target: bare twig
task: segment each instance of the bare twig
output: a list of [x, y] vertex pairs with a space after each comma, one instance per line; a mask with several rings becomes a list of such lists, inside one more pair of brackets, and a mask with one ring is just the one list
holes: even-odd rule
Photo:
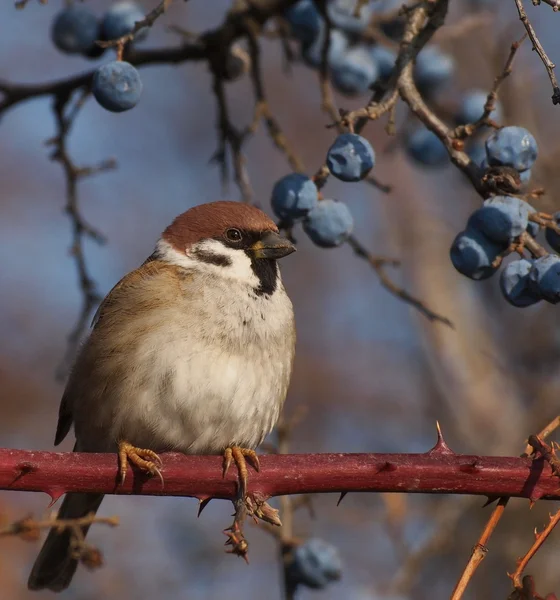
[[438, 321], [453, 328], [452, 322], [447, 318], [434, 312], [430, 309], [421, 301], [402, 288], [398, 286], [390, 279], [384, 268], [389, 264], [393, 266], [397, 265], [398, 261], [375, 257], [368, 252], [365, 248], [354, 236], [350, 236], [347, 242], [356, 255], [368, 261], [376, 273], [383, 287], [393, 295], [399, 298], [416, 309], [430, 321]]
[[533, 45], [533, 49], [536, 51], [544, 65], [552, 85], [553, 91], [552, 100], [553, 104], [560, 104], [560, 88], [554, 72], [555, 64], [550, 60], [538, 38], [535, 31], [530, 22], [525, 11], [522, 0], [514, 0], [519, 14], [519, 18], [523, 24]]
[[65, 210], [72, 222], [72, 243], [70, 252], [75, 262], [79, 280], [79, 284], [82, 295], [82, 308], [77, 322], [69, 336], [67, 348], [64, 359], [57, 370], [57, 376], [61, 379], [65, 377], [69, 365], [73, 359], [78, 344], [89, 323], [92, 312], [101, 299], [94, 281], [90, 274], [86, 261], [84, 250], [84, 237], [88, 237], [100, 244], [106, 243], [103, 235], [86, 222], [81, 213], [78, 200], [78, 183], [80, 179], [98, 172], [107, 170], [115, 167], [114, 161], [106, 161], [95, 167], [79, 167], [72, 161], [67, 148], [67, 141], [71, 128], [80, 109], [83, 105], [89, 93], [89, 89], [84, 89], [74, 105], [65, 114], [70, 98], [66, 95], [56, 96], [53, 108], [57, 125], [57, 135], [46, 143], [55, 147], [51, 158], [62, 165], [66, 180], [66, 203]]
[[153, 10], [146, 14], [144, 18], [135, 22], [133, 29], [127, 34], [117, 39], [105, 41], [97, 41], [96, 44], [103, 48], [115, 47], [119, 48], [121, 53], [125, 45], [133, 40], [141, 29], [152, 27], [155, 22], [170, 6], [173, 0], [162, 0]]
[[229, 177], [228, 164], [228, 149], [231, 151], [235, 180], [241, 192], [243, 201], [247, 203], [253, 203], [253, 192], [246, 166], [246, 161], [242, 151], [242, 147], [244, 139], [243, 133], [234, 126], [230, 119], [225, 91], [224, 80], [219, 75], [215, 73], [214, 78], [214, 93], [216, 97], [218, 106], [218, 124], [219, 140], [218, 149], [213, 158], [213, 160], [219, 163], [221, 170], [222, 186], [227, 186]]
[[514, 59], [519, 48], [528, 35], [526, 33], [520, 40], [512, 43], [502, 72], [497, 75], [494, 80], [493, 86], [487, 97], [483, 113], [476, 123], [460, 126], [450, 135], [455, 138], [460, 139], [472, 135], [482, 127], [487, 124], [491, 114], [495, 108], [495, 104], [498, 97], [498, 92], [500, 87], [504, 81], [511, 73]]
[[484, 559], [488, 551], [487, 544], [498, 523], [501, 518], [510, 498], [502, 497], [498, 502], [485, 526], [483, 531], [473, 549], [469, 560], [461, 576], [454, 589], [450, 600], [458, 600], [462, 598], [468, 584], [480, 564]]
[[560, 520], [560, 509], [552, 516], [551, 514], [549, 522], [543, 530], [539, 534], [535, 529], [535, 541], [523, 558], [519, 560], [515, 572], [510, 576], [516, 589], [522, 589], [522, 584], [521, 577], [525, 568], [529, 562], [537, 552]]
[[54, 527], [60, 531], [70, 528], [81, 527], [93, 524], [105, 524], [114, 527], [119, 525], [119, 519], [117, 516], [109, 517], [98, 517], [93, 514], [78, 518], [72, 519], [57, 519], [55, 513], [50, 518], [42, 520], [35, 520], [31, 517], [27, 517], [11, 523], [0, 528], [0, 537], [17, 536], [27, 540], [33, 540], [38, 539], [40, 530], [47, 529]]
[[260, 49], [257, 36], [252, 27], [248, 26], [248, 37], [249, 52], [251, 59], [251, 76], [256, 102], [254, 125], [250, 128], [250, 132], [254, 131], [259, 120], [263, 118], [267, 128], [268, 133], [274, 144], [285, 156], [294, 171], [302, 172], [304, 170], [303, 163], [295, 151], [290, 145], [277, 120], [274, 116], [271, 110], [265, 94], [262, 76], [262, 69], [260, 57]]
[[18, 520], [0, 528], [0, 537], [16, 536], [27, 541], [36, 541], [40, 538], [40, 530], [54, 528], [60, 533], [65, 530], [70, 530], [70, 545], [72, 556], [89, 569], [99, 568], [103, 563], [103, 556], [99, 549], [85, 543], [84, 529], [95, 523], [104, 524], [114, 527], [120, 523], [118, 517], [96, 517], [93, 513], [84, 517], [72, 519], [57, 519], [55, 514], [49, 519], [37, 521], [30, 517]]

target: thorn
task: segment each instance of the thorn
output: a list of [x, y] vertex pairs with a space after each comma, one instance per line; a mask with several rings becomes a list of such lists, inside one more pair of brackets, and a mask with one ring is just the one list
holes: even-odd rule
[[487, 499], [483, 505], [482, 508], [484, 508], [490, 505], [499, 499], [499, 496], [488, 496]]
[[436, 421], [437, 441], [433, 448], [426, 453], [428, 455], [436, 454], [437, 455], [442, 455], [455, 454], [447, 445], [443, 437], [439, 421]]
[[336, 506], [338, 507], [344, 498], [347, 494], [349, 492], [341, 492]]
[[197, 518], [199, 518], [202, 512], [213, 498], [209, 497], [207, 498], [199, 499], [199, 503], [197, 515]]
[[46, 509], [50, 509], [60, 498], [65, 493], [64, 490], [51, 489], [46, 491], [46, 493], [50, 496], [51, 500], [51, 501]]

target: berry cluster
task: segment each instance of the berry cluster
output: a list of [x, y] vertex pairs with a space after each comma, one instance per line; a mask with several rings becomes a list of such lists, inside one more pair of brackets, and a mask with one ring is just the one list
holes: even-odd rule
[[[330, 199], [320, 199], [318, 190], [313, 180], [303, 174], [293, 173], [282, 178], [274, 185], [271, 202], [274, 213], [279, 217], [283, 225], [290, 226], [302, 219], [304, 231], [316, 245], [326, 248], [339, 246], [347, 240], [353, 229], [353, 218], [346, 204]], [[339, 135], [327, 152], [326, 163], [330, 173], [335, 177], [345, 182], [354, 182], [362, 180], [368, 174], [375, 164], [375, 153], [369, 142], [365, 138], [353, 133], [345, 133]]]
[[330, 583], [340, 579], [342, 572], [342, 562], [337, 548], [330, 544], [318, 538], [310, 538], [302, 544], [295, 547], [290, 554], [287, 564], [286, 572], [289, 585], [295, 589], [301, 585], [314, 589], [323, 589]]
[[[332, 26], [330, 33], [327, 64], [331, 81], [334, 87], [343, 94], [353, 96], [367, 93], [376, 82], [385, 80], [390, 76], [397, 56], [393, 51], [370, 42], [366, 43], [360, 40], [369, 24], [374, 12], [382, 14], [397, 13], [400, 6], [399, 0], [383, 0], [373, 3], [366, 3], [360, 7], [359, 16], [355, 14], [356, 3], [348, 0], [329, 0], [326, 4], [326, 11]], [[289, 25], [291, 34], [299, 43], [302, 60], [310, 67], [316, 69], [321, 66], [323, 49], [327, 32], [327, 27], [324, 19], [313, 0], [300, 0], [286, 11], [284, 16]], [[396, 17], [383, 22], [384, 31], [386, 35], [397, 39], [402, 32], [402, 18]]]
[[[560, 250], [560, 236], [556, 231], [560, 213], [551, 218], [547, 215], [541, 215], [528, 203], [518, 196], [496, 195], [484, 201], [483, 205], [470, 216], [465, 230], [457, 235], [450, 249], [451, 262], [458, 271], [471, 279], [480, 280], [490, 277], [498, 270], [504, 256], [515, 251], [522, 257], [508, 264], [501, 273], [500, 288], [506, 300], [515, 307], [526, 307], [543, 300], [555, 304], [560, 302], [560, 257], [553, 253], [534, 259], [528, 259], [522, 256], [528, 240], [537, 236], [541, 226], [546, 226], [546, 238], [553, 250]], [[519, 127], [505, 127], [494, 132], [485, 142], [486, 155], [481, 162], [488, 167], [507, 167], [519, 174], [521, 180], [529, 173], [537, 157], [538, 151], [535, 139], [526, 129]]]
[[[124, 1], [113, 4], [101, 19], [84, 6], [73, 4], [58, 13], [53, 23], [51, 34], [53, 42], [57, 48], [68, 54], [77, 54], [92, 59], [99, 58], [106, 50], [95, 42], [118, 39], [131, 33], [136, 23], [144, 19], [144, 14], [141, 8], [133, 2]], [[112, 112], [122, 112], [133, 108], [139, 101], [142, 90], [142, 83], [138, 72], [132, 65], [124, 61], [113, 61], [99, 67], [95, 73], [92, 86], [93, 95], [101, 106]], [[135, 41], [143, 40], [147, 34], [147, 29], [142, 29], [135, 34]]]

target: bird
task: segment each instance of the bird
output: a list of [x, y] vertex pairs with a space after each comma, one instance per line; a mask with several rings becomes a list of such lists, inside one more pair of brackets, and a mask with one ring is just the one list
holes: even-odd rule
[[[158, 453], [173, 451], [189, 454], [215, 454], [224, 456], [224, 473], [234, 460], [238, 468], [241, 493], [247, 492], [247, 457], [258, 471], [258, 460], [255, 450], [276, 424], [288, 390], [294, 358], [296, 337], [293, 306], [283, 284], [277, 260], [295, 252], [295, 246], [280, 234], [275, 222], [255, 206], [233, 201], [218, 201], [197, 205], [182, 213], [164, 230], [148, 260], [119, 281], [101, 303], [93, 319], [91, 331], [79, 351], [65, 387], [60, 406], [55, 445], [61, 443], [73, 425], [76, 439], [74, 452], [117, 452], [120, 481], [124, 482], [129, 462], [152, 475], [161, 476], [162, 462]], [[70, 530], [52, 527], [28, 577], [29, 590], [49, 589], [58, 593], [68, 587], [79, 563]], [[102, 502], [103, 494], [68, 493], [58, 513], [57, 519], [77, 519], [96, 512]], [[80, 527], [84, 537], [90, 526]]]

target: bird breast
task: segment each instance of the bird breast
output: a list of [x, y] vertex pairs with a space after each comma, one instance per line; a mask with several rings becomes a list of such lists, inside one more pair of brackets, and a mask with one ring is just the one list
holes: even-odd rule
[[139, 298], [127, 297], [129, 315], [127, 319], [105, 321], [105, 327], [112, 326], [111, 336], [103, 332], [103, 318], [88, 341], [76, 369], [76, 374], [85, 373], [86, 385], [76, 391], [73, 410], [77, 436], [83, 448], [92, 451], [111, 451], [119, 439], [158, 451], [175, 450], [187, 453], [220, 453], [230, 445], [255, 448], [275, 425], [285, 398], [291, 373], [295, 338], [292, 307], [281, 283], [271, 296], [258, 296], [248, 288], [217, 277], [200, 274], [185, 278], [178, 283], [179, 293], [155, 306], [145, 302], [138, 314], [131, 314], [130, 306], [136, 306]]

